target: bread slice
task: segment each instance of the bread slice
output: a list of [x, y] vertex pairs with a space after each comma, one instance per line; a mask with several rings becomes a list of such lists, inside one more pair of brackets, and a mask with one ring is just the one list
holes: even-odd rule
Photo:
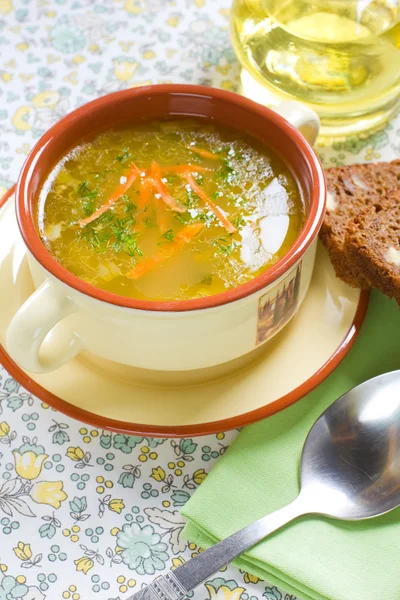
[[326, 216], [320, 232], [320, 237], [329, 254], [337, 276], [353, 287], [368, 288], [369, 284], [359, 267], [359, 263], [353, 263], [347, 255], [345, 244], [346, 230], [348, 225], [362, 210], [378, 201], [384, 196], [400, 186], [400, 160], [396, 160], [389, 163], [378, 163], [350, 165], [328, 169], [326, 173], [328, 192]]
[[370, 286], [377, 289], [390, 297], [395, 297], [400, 305], [400, 189], [395, 192], [391, 192], [390, 196], [377, 200], [371, 205], [359, 213], [347, 227], [345, 243], [348, 259], [362, 274]]

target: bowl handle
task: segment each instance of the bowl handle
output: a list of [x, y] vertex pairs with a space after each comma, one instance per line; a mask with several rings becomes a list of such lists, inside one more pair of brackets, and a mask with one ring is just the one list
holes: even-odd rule
[[317, 114], [312, 110], [298, 102], [294, 101], [287, 101], [282, 103], [273, 109], [274, 111], [283, 117], [298, 129], [304, 136], [311, 145], [314, 145], [318, 135], [320, 127], [320, 120]]
[[67, 316], [77, 311], [77, 308], [71, 299], [46, 279], [44, 283], [27, 299], [14, 316], [7, 330], [6, 345], [11, 358], [23, 368], [34, 373], [46, 373], [57, 369], [77, 355], [83, 348], [82, 340], [76, 332], [70, 330], [66, 335], [66, 340], [63, 335], [61, 347], [53, 358], [44, 358], [40, 356], [40, 349], [46, 337], [57, 323]]

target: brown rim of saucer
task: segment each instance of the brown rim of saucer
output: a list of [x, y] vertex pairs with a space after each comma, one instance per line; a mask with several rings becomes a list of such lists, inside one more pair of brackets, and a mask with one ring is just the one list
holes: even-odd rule
[[[156, 426], [149, 424], [127, 423], [122, 421], [112, 420], [81, 409], [59, 398], [31, 379], [9, 356], [5, 349], [0, 344], [0, 362], [4, 367], [23, 387], [42, 401], [65, 415], [92, 426], [128, 435], [142, 435], [148, 437], [182, 437], [206, 435], [238, 428], [256, 422], [272, 415], [292, 405], [314, 389], [332, 373], [349, 351], [359, 334], [367, 311], [369, 299], [369, 291], [362, 290], [354, 319], [345, 337], [339, 346], [329, 359], [315, 374], [289, 393], [263, 407], [237, 416], [208, 423], [183, 426]], [[14, 185], [0, 200], [0, 207], [4, 205], [16, 190]]]
[[[75, 290], [104, 302], [127, 308], [152, 311], [178, 312], [210, 308], [226, 304], [246, 297], [261, 290], [275, 281], [297, 263], [317, 236], [324, 217], [326, 189], [324, 172], [317, 156], [302, 134], [282, 117], [273, 111], [238, 94], [219, 89], [196, 85], [169, 84], [139, 87], [109, 94], [88, 103], [72, 112], [51, 127], [38, 141], [26, 160], [17, 183], [16, 196], [17, 217], [22, 236], [27, 247], [39, 263], [54, 276]], [[60, 156], [64, 134], [70, 148], [81, 141], [85, 127], [98, 127], [106, 121], [112, 110], [118, 115], [113, 118], [118, 120], [132, 112], [131, 101], [136, 102], [143, 118], [159, 118], [182, 115], [212, 119], [251, 134], [266, 144], [268, 136], [274, 149], [288, 163], [296, 177], [308, 179], [309, 212], [300, 235], [286, 254], [264, 273], [250, 281], [231, 290], [208, 297], [179, 301], [153, 301], [133, 299], [102, 290], [84, 281], [63, 268], [49, 252], [41, 241], [35, 225], [34, 210], [34, 200], [37, 195], [41, 174], [47, 176], [53, 164], [53, 156]], [[115, 120], [109, 126], [117, 124]]]

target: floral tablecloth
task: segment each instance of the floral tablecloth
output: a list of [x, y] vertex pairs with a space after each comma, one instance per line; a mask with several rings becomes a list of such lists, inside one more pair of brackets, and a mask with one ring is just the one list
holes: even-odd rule
[[[85, 426], [58, 413], [35, 398], [0, 368], [0, 600], [25, 599], [122, 600], [160, 573], [195, 555], [200, 549], [181, 538], [184, 522], [178, 511], [205, 478], [213, 463], [223, 454], [237, 432], [223, 433], [195, 439], [160, 440], [113, 434]], [[128, 87], [157, 82], [193, 82], [236, 90], [239, 70], [228, 38], [229, 0], [35, 0], [0, 0], [0, 195], [16, 181], [23, 160], [39, 136], [68, 111], [100, 95]], [[389, 159], [400, 155], [400, 119], [396, 120], [381, 132], [329, 144], [320, 142], [318, 150], [326, 166], [348, 162]], [[290, 600], [289, 595], [229, 566], [196, 591], [197, 600], [256, 600], [263, 596], [270, 600]]]

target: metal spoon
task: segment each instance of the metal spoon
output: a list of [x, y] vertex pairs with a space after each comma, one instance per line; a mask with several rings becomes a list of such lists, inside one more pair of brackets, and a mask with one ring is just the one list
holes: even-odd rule
[[289, 505], [251, 524], [215, 545], [166, 575], [157, 577], [151, 584], [131, 596], [128, 600], [179, 600], [188, 593], [238, 556], [258, 543], [270, 534], [300, 516], [313, 514], [344, 520], [361, 520], [381, 515], [400, 505], [400, 370], [373, 378], [349, 391], [333, 403], [319, 418], [310, 431], [303, 447], [301, 466], [301, 491], [297, 498]]

